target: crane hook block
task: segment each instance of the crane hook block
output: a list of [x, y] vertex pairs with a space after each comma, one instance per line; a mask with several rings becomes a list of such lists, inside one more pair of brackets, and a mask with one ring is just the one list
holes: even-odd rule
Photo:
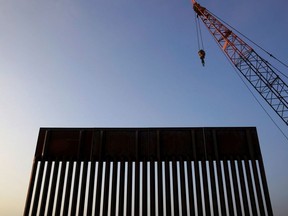
[[201, 60], [203, 67], [205, 64], [205, 60], [204, 62], [205, 56], [206, 54], [204, 50], [203, 51], [202, 49], [198, 51], [198, 54]]

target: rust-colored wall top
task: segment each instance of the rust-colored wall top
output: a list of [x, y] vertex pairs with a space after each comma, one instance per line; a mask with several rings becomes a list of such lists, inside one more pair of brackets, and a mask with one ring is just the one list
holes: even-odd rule
[[134, 161], [151, 160], [180, 159], [200, 160], [207, 159], [217, 160], [228, 159], [242, 159], [244, 158], [257, 160], [261, 155], [256, 128], [252, 127], [218, 127], [214, 128], [40, 128], [35, 156], [36, 160], [89, 160], [101, 161], [108, 160], [130, 160]]

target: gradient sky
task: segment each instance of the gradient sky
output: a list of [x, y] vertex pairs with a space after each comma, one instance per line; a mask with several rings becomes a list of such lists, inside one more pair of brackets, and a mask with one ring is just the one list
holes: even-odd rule
[[[202, 66], [197, 54], [198, 50], [194, 16], [190, 0], [119, 0], [115, 1], [103, 0], [51, 0], [47, 1], [31, 0], [0, 0], [0, 152], [0, 215], [17, 216], [23, 213], [38, 132], [40, 127], [175, 127], [257, 126], [274, 213], [276, 215], [288, 215], [288, 141], [280, 132], [251, 95], [204, 26], [202, 25], [204, 47], [207, 55], [205, 68]], [[288, 37], [288, 2], [284, 0], [267, 1], [245, 0], [240, 1], [232, 0], [201, 0], [200, 3], [254, 41], [287, 63]], [[288, 132], [287, 128], [265, 103], [266, 108], [287, 136]], [[273, 60], [259, 52], [265, 58], [287, 75], [287, 68], [279, 66]]]

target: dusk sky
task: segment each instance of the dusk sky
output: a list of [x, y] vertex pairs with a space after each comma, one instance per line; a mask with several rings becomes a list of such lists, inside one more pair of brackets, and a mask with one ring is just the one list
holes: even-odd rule
[[[204, 68], [198, 56], [195, 18], [191, 2], [187, 0], [116, 0], [51, 0], [47, 1], [35, 0], [0, 0], [0, 157], [0, 216], [18, 216], [23, 214], [39, 127], [211, 127], [256, 126], [258, 133], [274, 215], [287, 216], [288, 208], [288, 141], [270, 119], [253, 97], [204, 26], [201, 26], [206, 57], [206, 64]], [[287, 0], [262, 1], [250, 0], [237, 1], [233, 0], [200, 0], [198, 2], [288, 65], [288, 25]], [[273, 119], [288, 137], [288, 128], [253, 90]], [[288, 68], [281, 65], [254, 47], [258, 53], [288, 76]]]

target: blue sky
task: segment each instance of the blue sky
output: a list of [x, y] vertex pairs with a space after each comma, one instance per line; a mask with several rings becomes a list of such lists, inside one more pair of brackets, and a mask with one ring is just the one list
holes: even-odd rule
[[[288, 156], [288, 142], [267, 116], [248, 91], [203, 25], [202, 29], [206, 59], [206, 67], [202, 66], [197, 54], [198, 50], [194, 16], [190, 1], [178, 0], [156, 0], [137, 1], [127, 0], [115, 1], [93, 0], [60, 0], [40, 1], [2, 0], [0, 8], [0, 150], [0, 215], [22, 215], [39, 127], [164, 127], [257, 126], [272, 203], [275, 215], [285, 215], [288, 210]], [[200, 3], [244, 34], [287, 63], [288, 16], [287, 11], [288, 3], [284, 0], [264, 1], [232, 0], [212, 1], [204, 0]], [[287, 128], [269, 108], [264, 104], [266, 108], [287, 136]], [[287, 75], [287, 68], [274, 64]], [[265, 58], [273, 64], [273, 60], [259, 52]]]

